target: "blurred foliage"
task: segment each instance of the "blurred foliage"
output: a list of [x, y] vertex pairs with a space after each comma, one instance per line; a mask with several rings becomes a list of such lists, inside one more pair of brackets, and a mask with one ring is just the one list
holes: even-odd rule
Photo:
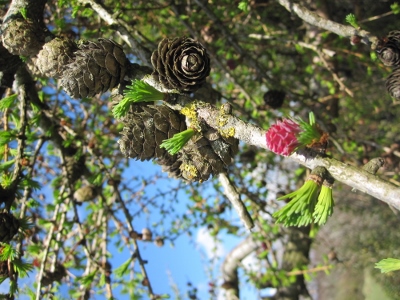
[[[4, 207], [11, 203], [11, 212], [17, 216], [28, 216], [35, 225], [10, 243], [19, 253], [23, 253], [42, 278], [54, 278], [49, 282], [42, 281], [42, 297], [60, 297], [60, 285], [67, 289], [72, 299], [86, 299], [91, 295], [112, 295], [109, 288], [118, 288], [131, 299], [143, 299], [146, 294], [157, 294], [157, 286], [151, 286], [140, 267], [145, 266], [137, 243], [144, 244], [136, 220], [145, 219], [153, 234], [172, 246], [182, 234], [192, 236], [198, 228], [206, 227], [215, 239], [225, 234], [243, 238], [248, 234], [238, 220], [217, 179], [202, 183], [187, 184], [166, 178], [160, 168], [156, 175], [142, 175], [140, 162], [129, 161], [120, 153], [117, 142], [122, 126], [112, 115], [113, 97], [107, 94], [89, 99], [73, 100], [60, 90], [56, 79], [35, 78], [40, 97], [38, 102], [28, 103], [24, 108], [11, 90], [5, 92], [0, 102], [1, 116], [0, 148], [1, 194]], [[330, 133], [328, 154], [350, 164], [360, 166], [372, 157], [383, 156], [386, 163], [380, 175], [398, 185], [400, 128], [397, 123], [400, 107], [386, 92], [384, 81], [390, 70], [378, 62], [368, 46], [361, 44], [351, 45], [349, 40], [305, 23], [289, 13], [276, 1], [263, 0], [245, 1], [124, 1], [104, 0], [98, 2], [112, 15], [126, 26], [139, 43], [152, 52], [164, 37], [191, 36], [205, 45], [212, 59], [212, 70], [209, 81], [222, 96], [221, 102], [231, 102], [235, 116], [266, 129], [281, 116], [299, 116], [305, 118], [313, 111], [322, 129]], [[376, 262], [385, 257], [399, 257], [398, 217], [380, 203], [360, 193], [350, 193], [348, 188], [337, 185], [334, 191], [336, 210], [328, 224], [322, 228], [314, 241], [308, 237], [310, 228], [281, 228], [274, 223], [271, 216], [281, 205], [275, 199], [302, 184], [307, 171], [272, 153], [241, 143], [241, 149], [229, 171], [257, 225], [254, 236], [263, 246], [257, 252], [260, 270], [246, 270], [247, 281], [258, 288], [277, 287], [281, 294], [293, 295], [289, 287], [304, 284], [304, 278], [316, 282], [319, 299], [342, 299], [341, 295], [360, 297], [366, 268], [394, 300], [400, 297], [399, 274], [383, 275], [373, 268]], [[346, 16], [352, 14], [360, 27], [381, 38], [391, 30], [400, 28], [398, 4], [381, 1], [309, 1], [298, 1], [317, 13], [336, 22], [346, 24]], [[112, 38], [123, 45], [113, 26], [108, 25], [89, 5], [81, 5], [82, 1], [49, 0], [44, 15], [45, 23], [53, 33], [76, 39]], [[285, 103], [278, 110], [267, 109], [263, 101], [264, 93], [272, 89], [286, 91]], [[91, 184], [98, 188], [96, 198], [80, 204], [73, 198], [74, 191]], [[36, 281], [32, 288], [21, 288], [20, 293], [35, 299]], [[121, 255], [126, 258], [124, 265], [111, 265], [106, 263]], [[132, 62], [142, 63], [125, 44], [124, 49]], [[317, 262], [308, 260], [311, 243], [316, 250]], [[332, 248], [338, 253], [338, 258], [321, 260]], [[189, 299], [197, 299], [197, 290], [188, 284]], [[79, 167], [69, 168], [69, 159], [82, 162]], [[60, 264], [69, 271], [64, 273], [57, 269]], [[217, 295], [214, 286], [209, 295]], [[281, 249], [271, 247], [281, 242]], [[187, 199], [181, 210], [181, 199]], [[42, 104], [50, 107], [45, 113]], [[350, 272], [341, 279], [342, 272]], [[57, 272], [63, 273], [58, 281]], [[14, 176], [16, 169], [21, 176]], [[198, 4], [207, 4], [205, 9]]]

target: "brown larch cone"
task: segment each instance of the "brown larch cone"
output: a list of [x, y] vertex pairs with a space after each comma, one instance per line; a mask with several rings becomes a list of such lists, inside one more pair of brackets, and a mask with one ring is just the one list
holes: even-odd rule
[[98, 42], [86, 42], [78, 46], [80, 48], [74, 54], [74, 58], [66, 67], [62, 75], [61, 84], [67, 93], [74, 98], [79, 98], [92, 97], [99, 93], [103, 93], [114, 88], [123, 81], [125, 75], [128, 70], [130, 63], [123, 51], [122, 47], [114, 41], [107, 39], [99, 39]]
[[400, 31], [396, 30], [390, 32], [386, 38], [381, 40], [378, 45], [376, 51], [380, 60], [381, 60], [383, 64], [387, 66], [394, 67], [400, 64]]
[[190, 38], [184, 37], [180, 38], [169, 39], [167, 38], [162, 40], [159, 44], [157, 50], [153, 52], [151, 59], [152, 64], [154, 68], [153, 74], [154, 78], [162, 84], [165, 89], [176, 89], [182, 92], [195, 92], [205, 81], [210, 72], [210, 60], [205, 48], [198, 42]]
[[179, 156], [178, 161], [181, 161], [180, 169], [182, 173], [181, 176], [188, 181], [200, 181], [200, 182], [208, 180], [210, 176], [216, 175], [222, 172], [225, 172], [227, 167], [232, 163], [234, 155], [238, 152], [238, 140], [232, 138], [224, 138], [215, 129], [209, 129], [204, 135], [194, 136], [181, 150], [178, 154]]
[[398, 100], [400, 99], [400, 67], [396, 67], [388, 77], [386, 80], [386, 88], [392, 97]]
[[18, 220], [12, 214], [4, 212], [0, 213], [0, 242], [7, 243], [12, 240], [12, 239], [17, 233], [19, 229], [20, 224]]
[[44, 44], [45, 38], [44, 32], [41, 26], [36, 22], [30, 19], [17, 18], [8, 22], [3, 25], [2, 30], [2, 39], [4, 47], [12, 54], [16, 55], [29, 56], [33, 56], [37, 54]]
[[71, 40], [63, 38], [54, 38], [54, 39], [44, 44], [42, 49], [39, 52], [37, 56], [36, 65], [41, 73], [46, 76], [51, 77], [60, 77], [67, 64], [71, 61], [74, 55], [73, 53], [78, 49], [76, 44]]
[[123, 118], [124, 126], [121, 139], [118, 141], [122, 153], [127, 157], [144, 160], [156, 159], [157, 163], [161, 165], [164, 172], [168, 172], [170, 177], [181, 178], [187, 181], [206, 181], [211, 175], [215, 175], [225, 171], [228, 165], [232, 163], [233, 157], [238, 152], [238, 141], [232, 137], [226, 138], [222, 137], [216, 130], [210, 128], [202, 134], [196, 133], [182, 149], [176, 155], [171, 155], [163, 148], [159, 148], [164, 140], [172, 138], [175, 134], [186, 130], [185, 117], [177, 112], [164, 105], [156, 106], [152, 105], [134, 104], [131, 108], [130, 112]]
[[54, 282], [61, 282], [61, 281], [67, 274], [65, 267], [60, 263], [57, 263], [55, 267], [54, 273], [48, 270], [44, 270], [44, 272], [41, 283], [42, 283], [43, 286], [46, 286], [53, 283]]
[[130, 112], [125, 117], [123, 121], [125, 126], [124, 126], [121, 139], [118, 141], [121, 151], [125, 156], [143, 161], [153, 159], [173, 159], [164, 148], [160, 148], [161, 143], [165, 140], [171, 138], [176, 134], [186, 129], [186, 125], [184, 116], [164, 105], [142, 105], [132, 105]]
[[270, 90], [264, 94], [263, 98], [266, 105], [271, 108], [276, 109], [281, 107], [284, 101], [286, 94], [285, 92], [278, 90]]

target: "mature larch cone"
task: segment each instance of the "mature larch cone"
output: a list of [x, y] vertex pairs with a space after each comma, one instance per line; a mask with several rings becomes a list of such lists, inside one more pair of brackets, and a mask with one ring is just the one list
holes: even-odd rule
[[12, 240], [12, 239], [18, 231], [20, 225], [18, 219], [15, 218], [12, 214], [3, 212], [4, 213], [0, 213], [0, 242], [7, 243]]
[[60, 77], [65, 67], [72, 59], [74, 55], [73, 53], [78, 49], [77, 45], [71, 40], [63, 38], [55, 38], [49, 42], [45, 43], [40, 51], [37, 56], [36, 65], [41, 73], [46, 76], [51, 77]]
[[131, 110], [125, 117], [123, 121], [125, 125], [122, 132], [122, 138], [118, 141], [121, 151], [125, 156], [143, 161], [153, 159], [172, 159], [168, 153], [164, 148], [160, 148], [161, 143], [166, 139], [172, 138], [175, 134], [185, 130], [186, 126], [184, 116], [164, 105], [142, 105], [139, 104], [131, 106]]
[[208, 180], [210, 176], [225, 172], [228, 166], [232, 163], [234, 155], [238, 152], [238, 141], [232, 137], [224, 138], [218, 132], [211, 128], [209, 131], [198, 137], [192, 138], [183, 148], [179, 153], [178, 161], [181, 161], [180, 169], [182, 172], [181, 177], [188, 181], [204, 181]]
[[379, 43], [376, 50], [379, 58], [382, 62], [384, 65], [392, 67], [400, 64], [400, 31], [396, 30], [395, 31], [391, 31], [386, 38]]
[[[131, 106], [129, 113], [123, 118], [124, 126], [121, 139], [118, 142], [120, 146], [120, 150], [125, 156], [143, 161], [145, 160], [156, 159], [157, 163], [161, 165], [163, 171], [169, 173], [170, 177], [178, 178], [182, 176], [180, 168], [181, 162], [177, 160], [178, 155], [170, 155], [164, 148], [160, 148], [161, 143], [166, 139], [173, 137], [177, 133], [186, 130], [186, 125], [184, 116], [164, 105], [155, 106], [142, 104], [136, 104]], [[116, 104], [117, 99], [113, 104]]]
[[205, 48], [198, 42], [190, 38], [184, 37], [179, 38], [169, 39], [167, 38], [162, 40], [159, 44], [157, 50], [153, 52], [151, 59], [152, 64], [154, 68], [153, 77], [158, 81], [167, 89], [176, 89], [182, 92], [195, 92], [205, 81], [210, 72], [210, 60]]
[[386, 88], [392, 97], [399, 100], [400, 98], [400, 67], [396, 67], [388, 77], [386, 80]]
[[75, 57], [66, 67], [62, 75], [61, 84], [67, 93], [74, 98], [79, 98], [92, 97], [99, 93], [103, 93], [115, 87], [123, 81], [125, 75], [128, 70], [130, 63], [123, 51], [122, 47], [113, 41], [108, 39], [99, 39], [98, 42], [86, 42], [78, 46], [80, 48], [74, 53]]
[[118, 141], [121, 151], [125, 156], [137, 159], [144, 160], [156, 159], [157, 163], [161, 165], [164, 172], [168, 172], [170, 177], [182, 178], [188, 181], [206, 181], [210, 176], [223, 172], [232, 161], [238, 149], [238, 141], [233, 138], [224, 138], [216, 131], [211, 129], [204, 133], [204, 135], [197, 134], [175, 155], [170, 155], [164, 148], [160, 148], [161, 143], [165, 140], [171, 138], [177, 133], [184, 131], [186, 128], [185, 117], [177, 112], [163, 105], [156, 106], [136, 104], [132, 106], [130, 111], [123, 121], [125, 125], [122, 132], [122, 138]]
[[55, 267], [55, 270], [52, 272], [48, 270], [44, 270], [44, 271], [41, 282], [43, 286], [46, 286], [53, 283], [54, 282], [61, 282], [61, 281], [67, 274], [65, 267], [60, 263], [57, 263]]
[[264, 94], [263, 98], [266, 105], [274, 109], [280, 108], [282, 105], [283, 104], [286, 93], [282, 91], [276, 90], [270, 90]]
[[25, 19], [19, 18], [10, 21], [4, 24], [2, 30], [3, 30], [2, 37], [3, 44], [6, 49], [12, 54], [16, 55], [29, 56], [33, 56], [37, 54], [44, 44], [45, 38], [44, 32], [40, 25], [30, 19]]

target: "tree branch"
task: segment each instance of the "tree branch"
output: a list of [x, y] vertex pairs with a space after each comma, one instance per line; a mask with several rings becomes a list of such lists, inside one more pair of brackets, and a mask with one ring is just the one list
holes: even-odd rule
[[[316, 166], [324, 166], [336, 180], [366, 193], [400, 210], [400, 189], [391, 183], [382, 179], [363, 170], [343, 163], [333, 158], [312, 155], [306, 151], [299, 151], [289, 157], [295, 161], [313, 170]], [[265, 137], [266, 131], [254, 125], [244, 122], [238, 118], [231, 115], [227, 115], [222, 127], [219, 123], [219, 110], [210, 106], [205, 107], [199, 107], [197, 110], [198, 117], [204, 120], [210, 126], [218, 130], [225, 132], [229, 131], [234, 132], [234, 137], [248, 144], [267, 149]]]
[[254, 226], [254, 225], [253, 221], [247, 209], [241, 199], [240, 195], [233, 184], [230, 180], [227, 174], [223, 173], [219, 173], [219, 178], [220, 182], [224, 189], [224, 192], [239, 216], [242, 222], [243, 222], [247, 229], [251, 230]]
[[151, 66], [150, 59], [152, 52], [148, 49], [142, 45], [133, 37], [131, 31], [134, 31], [130, 28], [126, 28], [126, 24], [122, 25], [120, 21], [113, 16], [101, 5], [91, 0], [78, 0], [78, 3], [85, 5], [87, 4], [91, 6], [94, 11], [105, 21], [110, 25], [115, 25], [117, 30], [118, 35], [125, 41], [142, 62], [145, 66]]
[[362, 42], [368, 45], [372, 44], [371, 48], [374, 49], [374, 45], [378, 42], [378, 37], [374, 36], [369, 32], [364, 30], [358, 30], [351, 26], [341, 24], [324, 18], [309, 10], [303, 6], [294, 2], [290, 0], [277, 0], [280, 4], [286, 8], [289, 12], [295, 14], [306, 22], [310, 24], [324, 29], [332, 32], [340, 36], [346, 37], [357, 36], [362, 37]]
[[250, 236], [249, 236], [232, 250], [226, 257], [221, 267], [222, 275], [224, 282], [222, 286], [226, 291], [226, 299], [232, 300], [239, 299], [239, 286], [238, 269], [241, 261], [261, 246], [260, 242], [256, 241]]

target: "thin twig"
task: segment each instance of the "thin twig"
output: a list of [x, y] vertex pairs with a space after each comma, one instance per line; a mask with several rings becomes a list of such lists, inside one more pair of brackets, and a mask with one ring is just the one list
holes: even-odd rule
[[393, 14], [393, 11], [388, 11], [388, 12], [375, 16], [370, 17], [356, 22], [359, 24], [370, 22], [384, 17], [389, 16]]
[[362, 42], [368, 45], [372, 44], [371, 48], [374, 48], [378, 41], [377, 37], [372, 35], [370, 32], [363, 30], [358, 30], [351, 26], [341, 24], [324, 18], [313, 12], [309, 10], [305, 7], [301, 5], [290, 0], [277, 0], [280, 4], [286, 8], [289, 12], [295, 14], [306, 22], [310, 24], [324, 29], [344, 37], [359, 36], [362, 38]]
[[[28, 186], [26, 187], [25, 187], [22, 199], [20, 200], [21, 204], [20, 211], [19, 219], [23, 219], [24, 218], [26, 214], [28, 198], [30, 197], [32, 191], [32, 187]], [[33, 154], [31, 162], [28, 168], [28, 171], [27, 176], [30, 177], [32, 176], [34, 170], [34, 166], [37, 160], [36, 159], [45, 141], [44, 138], [40, 138], [35, 148], [34, 154]], [[21, 235], [21, 237], [18, 241], [17, 248], [16, 248], [19, 253], [21, 253], [22, 247], [23, 238]]]
[[215, 24], [215, 25], [222, 33], [224, 37], [228, 42], [242, 58], [246, 60], [247, 64], [253, 68], [261, 78], [268, 78], [268, 81], [274, 84], [274, 79], [269, 76], [267, 72], [249, 53], [250, 52], [246, 50], [241, 46], [239, 44], [233, 35], [229, 31], [214, 12], [209, 6], [207, 1], [197, 0], [193, 0], [207, 15]]
[[[18, 87], [19, 100], [20, 120], [21, 124], [18, 132], [17, 141], [18, 143], [17, 148], [17, 152], [15, 160], [14, 169], [12, 180], [12, 185], [11, 189], [15, 189], [19, 183], [22, 178], [21, 177], [23, 169], [22, 162], [23, 157], [24, 159], [24, 153], [26, 145], [26, 136], [25, 134], [27, 126], [27, 111], [28, 107], [27, 100], [29, 96], [26, 89], [26, 83], [19, 69], [16, 76], [17, 80], [16, 80]], [[7, 203], [8, 207], [13, 203]]]
[[250, 230], [254, 227], [254, 223], [245, 205], [242, 201], [240, 195], [237, 191], [234, 185], [231, 181], [226, 173], [221, 173], [220, 172], [219, 177], [220, 182], [224, 189], [225, 194], [228, 199], [238, 214], [241, 220], [246, 227], [246, 228]]
[[[54, 209], [54, 211], [52, 221], [53, 223], [50, 228], [47, 235], [45, 242], [44, 241], [45, 248], [43, 252], [43, 256], [38, 274], [37, 284], [36, 295], [36, 300], [40, 300], [41, 298], [41, 284], [47, 259], [49, 253], [51, 242], [53, 238], [53, 234], [55, 230], [56, 225], [55, 224], [60, 207], [60, 204], [57, 204]], [[65, 187], [66, 186], [62, 186], [60, 192], [60, 196], [64, 193]]]
[[[102, 253], [103, 269], [103, 273], [105, 277], [106, 291], [108, 300], [113, 298], [113, 294], [111, 282], [111, 278], [110, 274], [111, 270], [108, 270], [107, 251], [108, 231], [108, 219], [106, 214], [104, 214], [102, 222], [103, 224], [102, 248]], [[102, 211], [104, 210], [103, 208]]]
[[[323, 48], [320, 48], [314, 45], [299, 41], [295, 43], [302, 47], [310, 49], [317, 53], [325, 67], [332, 75], [333, 79], [339, 84], [340, 88], [346, 92], [350, 97], [354, 97], [354, 93], [348, 88], [347, 87], [339, 77], [335, 71], [330, 67], [323, 54], [327, 55], [331, 57], [335, 55], [335, 51]], [[257, 34], [252, 34], [248, 36], [250, 37], [257, 38], [257, 39], [261, 39], [265, 38], [265, 36]]]
[[327, 266], [322, 266], [316, 267], [309, 269], [303, 270], [299, 270], [291, 271], [286, 273], [287, 276], [297, 276], [306, 274], [310, 273], [314, 273], [318, 272], [325, 271], [329, 270], [333, 268], [333, 265], [325, 265]]
[[78, 0], [78, 4], [79, 3], [83, 5], [89, 4], [95, 12], [105, 21], [110, 25], [117, 25], [117, 34], [129, 45], [133, 52], [135, 52], [138, 57], [144, 65], [151, 66], [150, 60], [151, 52], [136, 40], [132, 33], [133, 30], [131, 28], [127, 28], [124, 22], [124, 26], [111, 14], [100, 4], [94, 1], [90, 0]]
[[[139, 249], [136, 239], [133, 239], [132, 243], [134, 247], [136, 255], [137, 260], [139, 261], [139, 265], [149, 293], [151, 299], [156, 299], [156, 296], [153, 291], [151, 283], [148, 276], [147, 271], [145, 267], [145, 262], [142, 258]], [[132, 217], [125, 203], [122, 198], [117, 184], [114, 184], [113, 187], [114, 191], [113, 191], [116, 202], [121, 206], [124, 215], [126, 220], [126, 224], [130, 233], [135, 231], [132, 225]], [[113, 179], [113, 177], [109, 171], [106, 165], [103, 161], [102, 157], [98, 156], [91, 152], [91, 154], [95, 156], [108, 179]]]
[[353, 98], [354, 97], [354, 93], [348, 88], [346, 86], [343, 82], [339, 77], [335, 71], [331, 68], [323, 56], [318, 50], [317, 53], [324, 65], [327, 70], [331, 73], [333, 78], [339, 85], [342, 91], [343, 89], [349, 96]]

